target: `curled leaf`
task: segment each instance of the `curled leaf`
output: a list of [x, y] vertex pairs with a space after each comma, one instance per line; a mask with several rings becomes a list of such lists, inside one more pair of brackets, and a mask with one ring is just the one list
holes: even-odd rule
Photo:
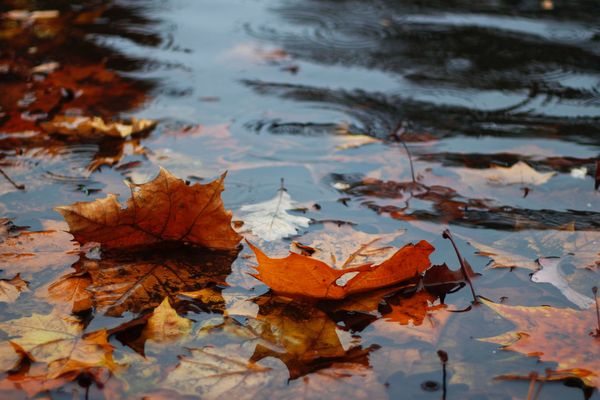
[[391, 257], [377, 265], [364, 264], [356, 267], [338, 270], [321, 261], [308, 256], [291, 253], [286, 258], [272, 259], [265, 255], [260, 249], [249, 243], [256, 256], [258, 262], [256, 278], [262, 281], [274, 291], [281, 294], [322, 299], [341, 299], [351, 294], [369, 291], [387, 286], [391, 286], [415, 277], [430, 267], [429, 255], [433, 252], [434, 248], [426, 241], [422, 241], [414, 245], [410, 243], [394, 253]]

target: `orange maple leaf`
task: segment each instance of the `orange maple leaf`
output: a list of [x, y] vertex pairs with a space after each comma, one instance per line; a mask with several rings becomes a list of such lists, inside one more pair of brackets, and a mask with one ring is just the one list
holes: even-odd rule
[[516, 330], [494, 337], [481, 339], [480, 340], [503, 345], [503, 349], [515, 351], [531, 356], [537, 356], [542, 361], [558, 363], [558, 373], [565, 377], [570, 376], [580, 378], [586, 385], [600, 388], [600, 338], [591, 334], [597, 323], [594, 309], [578, 310], [545, 306], [536, 307], [512, 306], [497, 304], [482, 299], [482, 302], [506, 319], [512, 322], [517, 326]]
[[236, 248], [241, 238], [231, 227], [231, 212], [225, 210], [220, 194], [224, 189], [223, 181], [225, 173], [218, 179], [205, 185], [195, 184], [190, 186], [161, 167], [159, 174], [153, 181], [142, 184], [129, 184], [132, 196], [127, 202], [127, 208], [122, 209], [116, 195], [110, 194], [105, 199], [98, 199], [92, 202], [78, 202], [69, 206], [56, 207], [56, 210], [62, 214], [69, 225], [70, 231], [79, 242], [99, 242], [106, 248], [121, 248], [155, 244], [161, 242], [183, 242], [218, 250], [231, 250]]
[[[366, 264], [351, 268], [341, 269], [335, 269], [323, 262], [308, 256], [291, 253], [285, 258], [273, 259], [268, 257], [259, 249], [250, 243], [248, 243], [255, 254], [258, 262], [256, 278], [262, 281], [274, 291], [281, 294], [321, 299], [342, 299], [349, 295], [394, 285], [415, 277], [430, 267], [429, 255], [433, 252], [434, 248], [426, 241], [421, 241], [415, 245], [409, 244], [399, 250], [386, 260], [376, 265]], [[351, 272], [354, 276], [343, 285], [338, 281]]]

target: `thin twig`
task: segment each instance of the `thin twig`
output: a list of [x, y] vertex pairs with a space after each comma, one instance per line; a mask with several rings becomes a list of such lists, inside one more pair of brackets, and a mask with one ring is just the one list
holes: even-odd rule
[[529, 400], [533, 400], [538, 376], [537, 372], [532, 372], [529, 374], [530, 378], [530, 382], [526, 399]]
[[18, 184], [11, 179], [4, 171], [1, 167], [0, 169], [0, 174], [2, 174], [6, 180], [12, 184], [16, 189], [21, 190], [25, 190], [25, 185], [21, 184]]
[[448, 361], [448, 355], [445, 351], [441, 350], [438, 350], [437, 353], [438, 357], [439, 357], [442, 364], [442, 371], [443, 375], [442, 386], [442, 400], [446, 400], [447, 394], [447, 372], [446, 365]]
[[411, 174], [412, 182], [416, 184], [416, 180], [415, 176], [413, 163], [411, 153], [408, 147], [402, 137], [405, 132], [402, 120], [396, 126], [394, 130], [394, 135], [400, 142], [403, 146], [407, 154], [409, 162]]
[[447, 229], [442, 233], [443, 238], [450, 240], [453, 246], [460, 264], [463, 275], [465, 280], [468, 284], [470, 288], [473, 298], [474, 299], [473, 304], [479, 304], [478, 298], [475, 292], [473, 284], [469, 275], [463, 259], [457, 246], [449, 230]]
[[598, 297], [598, 287], [594, 286], [592, 289], [592, 291], [594, 295], [596, 311], [597, 323], [596, 333], [595, 336], [600, 337], [600, 307]]

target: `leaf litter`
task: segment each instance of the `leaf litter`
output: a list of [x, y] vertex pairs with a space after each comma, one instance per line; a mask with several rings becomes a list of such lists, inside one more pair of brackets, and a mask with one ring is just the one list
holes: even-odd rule
[[[342, 164], [353, 157], [377, 161], [381, 154], [367, 154], [398, 139], [409, 154], [412, 181], [343, 176], [331, 186], [348, 196], [342, 203], [350, 220], [361, 205], [395, 220], [391, 233], [374, 233], [363, 224], [327, 222], [295, 214], [299, 206], [283, 187], [268, 201], [234, 207], [243, 227], [236, 232], [221, 195], [226, 186], [225, 175], [204, 184], [205, 172], [217, 168], [213, 165], [187, 178], [204, 182], [194, 184], [163, 169], [148, 183], [127, 183], [131, 195], [123, 208], [116, 195], [57, 207], [70, 227], [44, 230], [17, 228], [5, 217], [0, 223], [0, 301], [7, 311], [0, 324], [4, 336], [0, 345], [1, 395], [52, 396], [73, 385], [101, 388], [106, 399], [147, 393], [148, 398], [223, 397], [255, 398], [384, 398], [390, 396], [391, 371], [382, 371], [377, 355], [401, 354], [392, 369], [419, 380], [423, 370], [411, 371], [418, 358], [434, 356], [443, 383], [427, 380], [416, 385], [423, 391], [443, 386], [444, 399], [453, 360], [463, 356], [459, 340], [479, 349], [478, 344], [458, 336], [476, 329], [459, 318], [483, 304], [516, 326], [514, 333], [497, 326], [478, 327], [493, 336], [482, 340], [502, 345], [504, 349], [540, 358], [557, 379], [575, 378], [588, 387], [599, 387], [598, 340], [600, 325], [597, 297], [585, 296], [577, 279], [597, 282], [599, 260], [597, 231], [580, 229], [581, 218], [552, 232], [522, 231], [490, 244], [479, 243], [479, 235], [456, 235], [466, 242], [455, 245], [461, 267], [430, 262], [441, 257], [432, 245], [447, 224], [495, 227], [498, 212], [513, 216], [511, 230], [544, 225], [516, 207], [499, 205], [481, 195], [471, 199], [459, 193], [466, 188], [525, 186], [525, 198], [552, 187], [560, 170], [584, 181], [586, 171], [592, 171], [593, 160], [512, 160], [465, 168], [449, 168], [463, 181], [415, 169], [407, 142], [439, 138], [426, 132], [392, 132], [384, 140], [344, 122], [346, 134], [336, 136], [328, 157]], [[101, 57], [102, 61], [67, 62], [61, 51], [64, 36], [79, 46], [90, 46], [100, 55], [107, 51], [89, 42], [86, 29], [115, 14], [104, 14], [111, 6], [82, 6], [76, 10], [9, 10], [2, 13], [0, 37], [7, 50], [0, 55], [0, 73], [6, 94], [0, 98], [0, 147], [3, 178], [18, 191], [39, 189], [25, 173], [13, 180], [12, 173], [49, 160], [62, 158], [61, 149], [77, 146], [94, 149], [92, 156], [76, 165], [114, 189], [101, 170], [132, 178], [141, 164], [147, 173], [167, 158], [141, 144], [162, 136], [163, 123], [120, 116], [146, 102], [151, 85], [124, 75], [107, 62], [116, 54]], [[530, 297], [528, 306], [493, 303], [474, 292], [471, 304], [461, 289], [478, 275], [458, 250], [467, 248], [467, 241], [491, 262], [476, 293], [492, 292], [489, 277], [501, 275], [503, 267], [531, 269], [531, 293], [548, 282], [565, 298], [552, 293], [543, 298]], [[208, 149], [242, 151], [229, 123], [173, 131], [172, 136], [186, 138], [209, 136]], [[281, 47], [267, 50], [250, 45], [234, 50], [268, 65], [291, 61], [293, 56]], [[441, 222], [435, 237], [418, 228], [421, 221]], [[560, 303], [566, 299], [581, 310], [531, 304], [538, 302]], [[379, 160], [378, 168], [398, 175], [397, 162]], [[194, 171], [200, 161], [191, 157], [181, 171]], [[242, 274], [255, 276], [249, 286], [236, 280]], [[242, 171], [252, 163], [222, 163]], [[20, 47], [30, 40], [45, 42], [38, 47]], [[450, 361], [440, 345], [457, 355]], [[287, 257], [271, 258], [264, 253], [281, 255], [289, 250]], [[404, 246], [397, 244], [400, 235], [408, 237]], [[595, 190], [600, 169], [596, 160]], [[11, 54], [29, 54], [16, 61]], [[565, 273], [570, 264], [576, 269], [574, 274]], [[475, 394], [478, 383], [468, 382]], [[510, 300], [511, 286], [504, 287]]]

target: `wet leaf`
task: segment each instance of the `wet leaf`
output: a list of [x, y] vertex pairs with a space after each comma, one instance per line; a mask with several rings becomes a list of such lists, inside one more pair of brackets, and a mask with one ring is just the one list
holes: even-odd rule
[[127, 311], [137, 313], [156, 307], [167, 297], [174, 300], [178, 293], [199, 290], [209, 285], [218, 284], [226, 286], [225, 279], [231, 272], [231, 264], [237, 256], [237, 252], [211, 252], [204, 250], [175, 248], [158, 249], [154, 252], [113, 254], [100, 260], [83, 260], [80, 269], [91, 277], [92, 283], [87, 289], [92, 295], [93, 303], [98, 311], [108, 315], [117, 316]]
[[595, 303], [593, 299], [578, 292], [571, 287], [565, 277], [560, 264], [560, 258], [541, 258], [537, 260], [541, 268], [532, 274], [531, 279], [533, 282], [540, 283], [548, 283], [559, 289], [564, 296], [578, 307], [582, 309], [588, 308]]
[[60, 135], [89, 137], [106, 136], [119, 138], [123, 138], [152, 129], [156, 124], [154, 121], [132, 118], [130, 122], [107, 122], [99, 117], [83, 117], [77, 116], [73, 117], [67, 116], [56, 116], [50, 121], [41, 123], [40, 126], [47, 132], [51, 134], [60, 134]]
[[[58, 279], [49, 285], [46, 292], [46, 300], [50, 303], [55, 305], [58, 309], [63, 310], [67, 313], [77, 313], [92, 308], [92, 294], [87, 289], [92, 283], [90, 276], [84, 273], [71, 273]], [[43, 291], [41, 296], [44, 296]]]
[[570, 309], [545, 306], [535, 307], [513, 306], [497, 304], [483, 300], [485, 304], [504, 318], [516, 325], [515, 330], [498, 336], [479, 340], [500, 344], [504, 349], [519, 352], [529, 356], [537, 356], [541, 361], [557, 363], [557, 373], [579, 378], [588, 386], [600, 387], [600, 339], [591, 334], [597, 325], [595, 309], [579, 311]]
[[249, 319], [247, 326], [263, 340], [257, 344], [256, 348], [251, 360], [258, 361], [268, 357], [278, 358], [285, 364], [288, 370], [290, 379], [296, 379], [309, 373], [328, 367], [336, 362], [350, 361], [368, 366], [368, 355], [372, 348], [365, 349], [356, 345], [346, 349], [342, 344], [336, 323], [323, 311], [313, 306], [296, 302], [290, 299], [277, 296], [264, 295], [254, 300], [259, 306], [259, 312], [255, 319]]
[[192, 321], [186, 318], [180, 317], [170, 304], [169, 299], [165, 298], [161, 304], [155, 308], [153, 312], [148, 319], [142, 334], [145, 340], [150, 340], [156, 343], [162, 344], [166, 344], [178, 341], [188, 335], [191, 331], [192, 325]]
[[292, 244], [290, 251], [320, 260], [336, 269], [344, 269], [368, 264], [375, 265], [383, 262], [392, 256], [397, 250], [389, 244], [404, 233], [404, 231], [387, 234], [369, 234], [355, 230], [349, 225], [345, 224], [339, 225], [335, 223], [325, 222], [323, 226], [323, 230], [310, 232]]
[[28, 282], [23, 280], [20, 276], [20, 274], [18, 274], [9, 280], [5, 279], [0, 279], [0, 302], [13, 303], [18, 299], [21, 293], [28, 290]]
[[108, 343], [106, 331], [102, 330], [84, 334], [81, 322], [75, 317], [61, 315], [55, 311], [47, 315], [35, 314], [15, 320], [0, 323], [0, 328], [12, 337], [11, 341], [19, 345], [33, 360], [48, 364], [47, 377], [51, 379], [56, 378], [66, 373], [89, 367], [105, 367], [113, 370], [117, 367], [112, 358], [113, 347]]
[[[391, 286], [415, 277], [430, 267], [429, 256], [434, 249], [428, 242], [422, 241], [415, 245], [409, 244], [398, 250], [386, 260], [376, 265], [366, 263], [360, 266], [341, 270], [335, 269], [321, 261], [308, 256], [291, 253], [285, 258], [273, 259], [269, 258], [258, 248], [250, 244], [256, 256], [258, 262], [256, 278], [262, 281], [276, 293], [321, 299], [341, 299], [351, 294], [369, 291], [387, 286]], [[342, 282], [345, 278], [350, 278], [346, 282]]]
[[460, 173], [462, 179], [470, 183], [474, 183], [482, 178], [490, 184], [497, 185], [510, 185], [514, 184], [535, 185], [542, 185], [550, 180], [555, 174], [555, 172], [550, 172], [542, 173], [534, 169], [525, 162], [520, 161], [509, 167], [493, 166], [492, 168], [475, 170], [471, 169], [460, 169]]
[[250, 230], [265, 241], [272, 241], [280, 239], [296, 234], [299, 228], [308, 227], [310, 219], [305, 217], [289, 214], [288, 211], [295, 208], [295, 203], [285, 189], [281, 188], [276, 197], [270, 200], [252, 205], [245, 205], [240, 208], [240, 216], [244, 221], [244, 227]]
[[374, 323], [374, 328], [378, 335], [389, 337], [393, 340], [403, 342], [417, 340], [429, 343], [433, 345], [437, 344], [441, 336], [443, 330], [451, 316], [446, 305], [440, 303], [437, 297], [425, 291], [420, 291], [410, 296], [402, 296], [390, 299], [387, 303], [390, 311], [383, 313], [383, 318]]
[[6, 238], [4, 242], [0, 243], [0, 268], [7, 273], [22, 274], [27, 277], [34, 273], [44, 269], [66, 267], [70, 266], [78, 260], [79, 247], [70, 234], [65, 232], [49, 230], [50, 231], [30, 232], [23, 232], [16, 236]]
[[176, 368], [170, 373], [165, 381], [165, 386], [174, 389], [180, 393], [195, 396], [199, 396], [204, 399], [219, 399], [225, 396], [233, 398], [262, 398], [263, 391], [275, 377], [277, 372], [268, 367], [249, 361], [245, 354], [249, 350], [239, 346], [231, 345], [232, 346], [215, 348], [210, 346], [190, 350], [190, 356], [180, 356], [180, 361]]
[[122, 209], [115, 194], [92, 202], [82, 202], [56, 208], [65, 218], [73, 235], [80, 243], [99, 242], [106, 248], [120, 248], [154, 244], [162, 242], [176, 242], [189, 243], [203, 247], [222, 250], [231, 250], [237, 247], [241, 237], [231, 228], [231, 213], [225, 210], [220, 194], [224, 189], [223, 181], [225, 176], [206, 185], [196, 184], [189, 186], [162, 168], [159, 174], [153, 181], [143, 184], [129, 184], [133, 196], [126, 202], [128, 208]]

